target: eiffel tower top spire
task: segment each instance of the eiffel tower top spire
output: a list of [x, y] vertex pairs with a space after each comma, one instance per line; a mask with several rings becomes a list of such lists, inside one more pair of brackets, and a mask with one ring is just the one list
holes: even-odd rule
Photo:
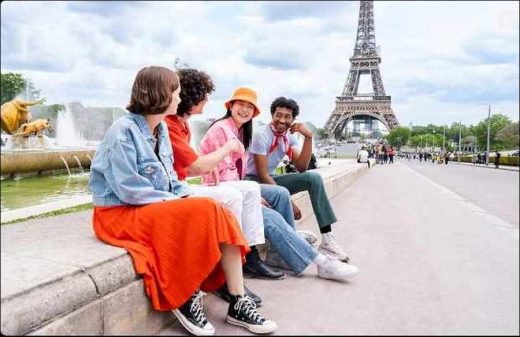
[[357, 36], [355, 45], [354, 49], [354, 53], [353, 57], [363, 57], [370, 56], [368, 57], [378, 56], [378, 49], [375, 42], [375, 29], [374, 20], [373, 5], [373, 1], [360, 1], [358, 24]]

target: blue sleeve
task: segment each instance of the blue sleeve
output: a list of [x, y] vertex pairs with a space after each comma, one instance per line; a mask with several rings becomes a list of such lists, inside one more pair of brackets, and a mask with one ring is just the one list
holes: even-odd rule
[[132, 205], [139, 205], [162, 201], [166, 200], [177, 199], [177, 195], [164, 191], [156, 190], [149, 180], [138, 174], [136, 149], [132, 141], [128, 139], [118, 139], [107, 149], [109, 164], [105, 173], [106, 181], [108, 185], [117, 197], [123, 202]]
[[289, 147], [291, 148], [295, 148], [296, 150], [300, 150], [300, 143], [298, 137], [297, 138], [296, 134], [289, 134]]
[[268, 139], [265, 132], [259, 132], [253, 134], [252, 141], [250, 145], [248, 150], [251, 154], [268, 155], [268, 151], [271, 144], [268, 144]]

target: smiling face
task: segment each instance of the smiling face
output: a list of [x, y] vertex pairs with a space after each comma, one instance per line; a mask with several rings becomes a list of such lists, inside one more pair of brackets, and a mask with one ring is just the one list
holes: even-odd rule
[[277, 107], [273, 113], [272, 116], [272, 123], [277, 132], [283, 133], [287, 131], [294, 121], [293, 114], [292, 110], [284, 107]]
[[231, 105], [231, 116], [239, 129], [244, 123], [246, 123], [252, 119], [255, 110], [255, 106], [248, 102], [240, 100], [234, 100]]

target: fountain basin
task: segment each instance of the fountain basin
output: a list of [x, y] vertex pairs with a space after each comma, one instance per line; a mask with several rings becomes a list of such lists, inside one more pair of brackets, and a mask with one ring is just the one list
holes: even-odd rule
[[53, 149], [51, 150], [15, 150], [7, 152], [2, 151], [0, 158], [0, 173], [3, 179], [9, 177], [13, 177], [21, 175], [40, 174], [46, 171], [67, 170], [80, 167], [84, 169], [90, 168], [92, 158], [96, 150], [94, 149], [61, 149], [57, 150]]

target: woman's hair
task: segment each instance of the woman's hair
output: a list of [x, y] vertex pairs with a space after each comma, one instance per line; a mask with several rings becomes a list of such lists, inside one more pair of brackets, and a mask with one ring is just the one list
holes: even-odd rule
[[172, 94], [179, 86], [179, 79], [175, 72], [165, 67], [150, 66], [141, 69], [137, 74], [133, 84], [130, 101], [126, 108], [131, 112], [143, 115], [148, 114], [163, 114], [172, 102]]
[[[243, 135], [243, 144], [246, 151], [251, 143], [253, 126], [252, 123], [252, 119], [250, 119], [250, 120], [242, 125]], [[231, 110], [229, 109], [228, 109], [225, 115], [222, 117], [216, 120], [209, 126], [208, 130], [217, 122], [221, 120], [223, 120], [227, 118], [232, 118]]]
[[289, 99], [284, 97], [277, 97], [272, 103], [270, 107], [271, 115], [273, 115], [277, 107], [280, 107], [290, 109], [292, 112], [293, 119], [294, 119], [298, 116], [299, 112], [299, 107], [297, 103], [293, 99]]
[[177, 115], [182, 116], [189, 113], [192, 107], [197, 105], [206, 99], [209, 94], [215, 90], [214, 85], [210, 77], [207, 73], [191, 68], [183, 68], [176, 71], [178, 72], [181, 85], [181, 91], [180, 95], [181, 101], [177, 109]]

